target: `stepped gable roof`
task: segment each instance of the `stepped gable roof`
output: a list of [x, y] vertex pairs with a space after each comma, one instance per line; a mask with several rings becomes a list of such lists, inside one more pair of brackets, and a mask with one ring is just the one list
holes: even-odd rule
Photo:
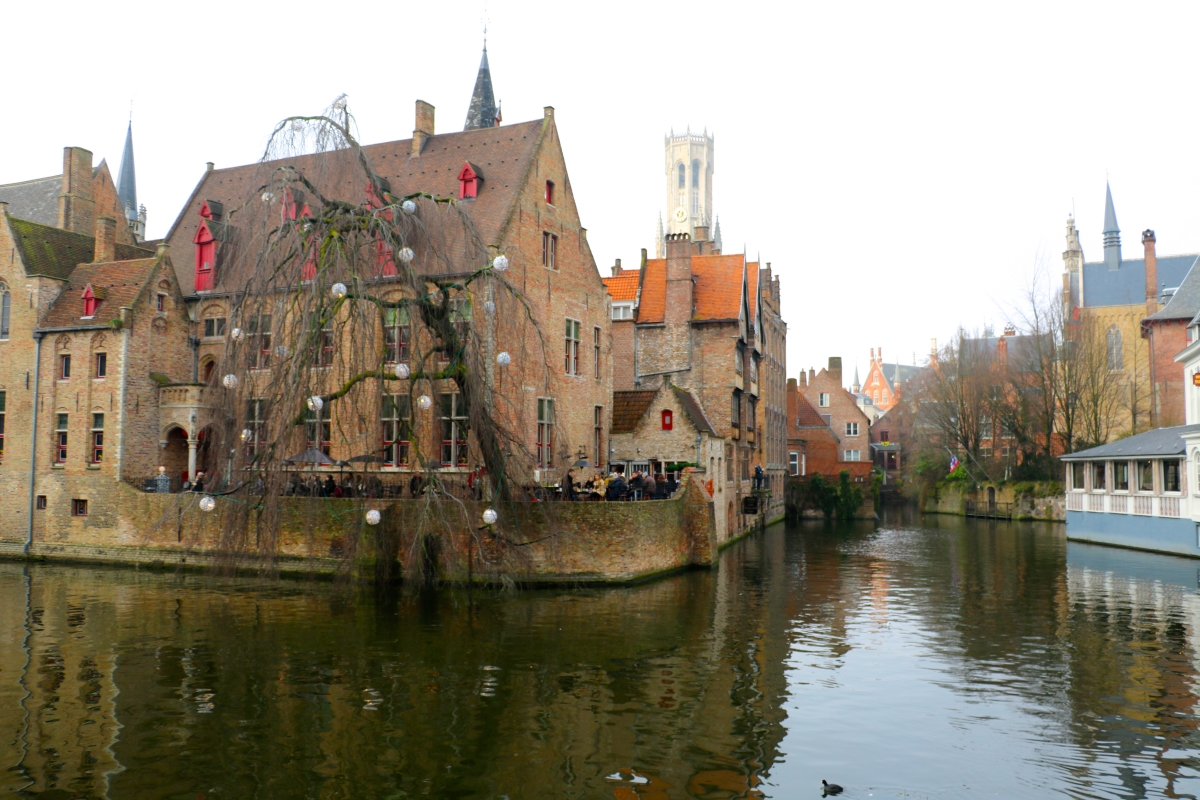
[[613, 300], [619, 302], [636, 301], [637, 293], [640, 276], [640, 270], [629, 269], [629, 270], [622, 269], [621, 273], [616, 276], [601, 278]]
[[1095, 460], [1113, 458], [1139, 458], [1181, 456], [1186, 453], [1186, 445], [1182, 435], [1200, 432], [1200, 424], [1188, 425], [1157, 429], [1086, 450], [1060, 456], [1062, 461]]
[[[742, 290], [747, 274], [747, 267], [743, 255], [708, 255], [692, 257], [692, 272], [695, 282], [693, 298], [695, 307], [693, 321], [737, 320], [741, 316]], [[752, 271], [757, 276], [757, 268]]]
[[[389, 183], [392, 196], [400, 197], [423, 191], [439, 197], [459, 197], [458, 175], [464, 163], [469, 161], [484, 170], [486, 177], [476, 198], [462, 203], [484, 243], [499, 244], [548, 120], [540, 119], [517, 124], [438, 134], [426, 140], [419, 157], [411, 157], [411, 138], [362, 147], [374, 170]], [[359, 167], [351, 165], [352, 151], [342, 150], [206, 171], [165, 239], [174, 247], [192, 249], [194, 236], [201, 220], [199, 210], [207, 199], [223, 203], [226, 223], [237, 226], [235, 210], [267, 182], [273, 170], [291, 165], [306, 175], [326, 197], [352, 201], [366, 200], [365, 179]], [[186, 295], [194, 293], [194, 274], [185, 268], [178, 273], [181, 291]], [[322, 180], [322, 168], [329, 166], [329, 180]], [[338, 158], [340, 169], [332, 166]]]
[[58, 197], [62, 189], [62, 174], [44, 178], [3, 185], [0, 185], [0, 202], [8, 202], [8, 214], [18, 218], [28, 220], [44, 225], [53, 226], [58, 223]]
[[[115, 262], [79, 264], [71, 274], [69, 282], [58, 296], [39, 325], [39, 329], [46, 330], [92, 324], [105, 328], [111, 320], [119, 316], [119, 309], [132, 305], [158, 262], [156, 256]], [[82, 318], [83, 305], [82, 296], [87, 286], [92, 287], [96, 296], [101, 299], [93, 319]]]
[[695, 428], [700, 432], [715, 436], [719, 434], [708, 419], [699, 403], [690, 391], [672, 385], [671, 388], [684, 411]]
[[1152, 321], [1183, 319], [1192, 320], [1200, 310], [1200, 267], [1194, 265], [1189, 271], [1172, 296], [1161, 310], [1146, 318]]
[[613, 391], [613, 411], [611, 433], [634, 433], [638, 424], [649, 408], [658, 394], [657, 390], [638, 390], [634, 391]]
[[[9, 216], [9, 221], [15, 243], [29, 276], [44, 276], [67, 281], [79, 264], [87, 262], [94, 256], [95, 238]], [[147, 258], [154, 255], [153, 251], [117, 242], [114, 254], [119, 261]]]
[[[1122, 259], [1119, 269], [1110, 270], [1105, 261], [1083, 264], [1083, 305], [1088, 308], [1110, 306], [1145, 304], [1145, 259], [1130, 260]], [[1197, 253], [1171, 256], [1158, 256], [1156, 269], [1159, 283], [1168, 287], [1177, 287], [1181, 285], [1185, 277], [1200, 258]]]

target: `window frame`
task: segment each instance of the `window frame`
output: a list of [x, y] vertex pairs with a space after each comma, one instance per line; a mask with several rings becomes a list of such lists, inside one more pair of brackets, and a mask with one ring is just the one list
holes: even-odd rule
[[58, 412], [57, 415], [55, 433], [55, 458], [54, 463], [60, 465], [66, 463], [69, 453], [69, 414]]
[[251, 398], [247, 400], [246, 425], [245, 429], [250, 431], [251, 435], [244, 444], [246, 464], [253, 463], [258, 454], [265, 444], [262, 433], [267, 421], [267, 400], [260, 398]]
[[859, 423], [849, 421], [845, 423], [845, 436], [859, 436]]
[[581, 321], [566, 317], [565, 324], [565, 375], [577, 376], [581, 374], [579, 367], [579, 353], [581, 342]]
[[65, 381], [70, 379], [71, 367], [71, 355], [68, 353], [59, 353], [59, 363], [58, 380]]
[[10, 338], [11, 316], [11, 293], [8, 287], [5, 285], [0, 287], [0, 340], [7, 340]]
[[1102, 493], [1106, 492], [1108, 488], [1108, 475], [1107, 462], [1103, 461], [1088, 462], [1091, 466], [1090, 473], [1091, 484], [1090, 491]]
[[830, 407], [830, 393], [822, 392], [818, 394], [818, 408], [826, 408]]
[[788, 465], [789, 475], [795, 477], [799, 477], [800, 473], [800, 455], [799, 451], [788, 451]]
[[[469, 411], [461, 400], [462, 396], [459, 392], [441, 392], [438, 396], [438, 407], [441, 442], [440, 462], [443, 468], [465, 468], [469, 466]], [[449, 398], [449, 414], [446, 413], [447, 407], [446, 398]]]
[[72, 498], [71, 515], [74, 517], [88, 517], [88, 499], [80, 498]]
[[[1146, 459], [1134, 460], [1134, 476], [1136, 479], [1137, 492], [1145, 494], [1153, 494], [1155, 490], [1155, 461]], [[1149, 488], [1143, 488], [1143, 478], [1148, 476], [1150, 480]]]
[[250, 318], [247, 325], [248, 354], [250, 358], [250, 363], [248, 367], [251, 370], [267, 370], [271, 368], [272, 343], [273, 339], [272, 330], [272, 314], [259, 314]]
[[543, 242], [542, 263], [543, 267], [552, 270], [557, 271], [557, 246], [558, 236], [548, 231], [543, 231]]
[[93, 422], [90, 432], [90, 440], [91, 444], [89, 452], [89, 463], [93, 465], [99, 465], [103, 463], [104, 440], [104, 413], [93, 412]]
[[[382, 451], [384, 455], [383, 467], [402, 468], [411, 466], [411, 446], [413, 425], [412, 414], [412, 401], [409, 395], [401, 393], [383, 394], [381, 414]], [[407, 413], [403, 410], [406, 405]]]
[[5, 446], [6, 414], [6, 390], [0, 390], [0, 463], [2, 463], [4, 454]]
[[552, 469], [554, 465], [555, 411], [553, 398], [545, 397], [537, 397], [537, 411], [538, 417], [535, 444], [536, 461], [538, 469]]
[[320, 450], [326, 457], [331, 457], [332, 441], [332, 403], [324, 403], [319, 412], [306, 408], [305, 419], [305, 431], [307, 446], [311, 448]]
[[597, 404], [594, 408], [593, 433], [593, 442], [595, 453], [595, 460], [592, 466], [597, 468], [605, 463], [605, 454], [603, 450], [603, 406]]
[[412, 327], [410, 310], [407, 305], [394, 308], [385, 309], [384, 319], [385, 363], [390, 364], [409, 363], [411, 358]]
[[547, 205], [554, 206], [554, 197], [555, 185], [553, 181], [547, 180], [545, 183], [545, 201]]
[[1124, 460], [1112, 461], [1112, 491], [1115, 493], [1128, 493], [1130, 484], [1130, 475], [1129, 462]]
[[620, 302], [618, 303], [613, 303], [610, 316], [612, 321], [632, 320], [634, 308], [632, 302]]
[[731, 396], [731, 426], [740, 430], [741, 424], [741, 390], [734, 389]]
[[98, 380], [107, 378], [107, 351], [100, 351], [95, 353], [93, 359], [94, 379]]
[[[1182, 459], [1174, 458], [1160, 459], [1162, 480], [1162, 494], [1166, 494], [1177, 495], [1182, 493], [1184, 468]], [[1173, 465], [1174, 469], [1174, 482], [1170, 480], [1170, 473], [1169, 465]]]
[[594, 379], [600, 381], [602, 377], [601, 361], [602, 355], [602, 334], [600, 326], [594, 326], [593, 331], [593, 340], [594, 360], [593, 358]]
[[202, 338], [209, 339], [223, 338], [225, 335], [226, 322], [227, 318], [223, 316], [212, 316], [203, 318]]

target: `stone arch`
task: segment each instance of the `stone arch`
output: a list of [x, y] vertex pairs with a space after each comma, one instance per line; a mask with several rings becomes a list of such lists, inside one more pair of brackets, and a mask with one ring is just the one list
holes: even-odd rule
[[216, 368], [217, 362], [216, 358], [211, 355], [207, 355], [199, 361], [199, 371], [198, 375], [200, 382], [207, 384], [212, 385], [216, 377]]
[[71, 345], [71, 337], [65, 333], [55, 339], [55, 351], [69, 350]]
[[156, 333], [165, 333], [167, 326], [167, 321], [162, 317], [160, 316], [153, 319], [152, 323], [152, 327]]
[[172, 289], [172, 285], [170, 281], [164, 278], [164, 279], [159, 281], [158, 288], [168, 290]]
[[226, 313], [224, 306], [218, 303], [209, 303], [203, 307], [200, 317], [202, 319], [209, 317], [224, 316]]
[[91, 338], [90, 345], [93, 350], [102, 349], [106, 348], [106, 333], [102, 331], [94, 334]]

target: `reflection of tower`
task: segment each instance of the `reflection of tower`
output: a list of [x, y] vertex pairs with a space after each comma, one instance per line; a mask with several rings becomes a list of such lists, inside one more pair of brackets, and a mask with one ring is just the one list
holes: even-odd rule
[[712, 179], [715, 165], [714, 154], [714, 137], [706, 132], [702, 134], [693, 134], [689, 131], [676, 135], [673, 131], [664, 139], [667, 180], [667, 193], [668, 233], [684, 233], [693, 234], [696, 227], [709, 227], [712, 223]]

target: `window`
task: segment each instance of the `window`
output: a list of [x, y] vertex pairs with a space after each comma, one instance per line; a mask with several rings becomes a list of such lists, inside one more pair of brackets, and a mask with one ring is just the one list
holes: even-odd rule
[[615, 321], [632, 319], [633, 315], [633, 308], [632, 304], [613, 304], [611, 318]]
[[271, 329], [271, 315], [258, 315], [250, 319], [248, 325], [248, 364], [250, 369], [270, 369], [272, 336]]
[[669, 409], [665, 409], [661, 411], [661, 429], [665, 431], [669, 431], [673, 430], [673, 412]]
[[94, 413], [91, 434], [91, 452], [90, 463], [95, 464], [101, 464], [103, 461], [104, 437], [104, 414], [100, 413]]
[[886, 404], [889, 402], [889, 392], [885, 389], [882, 393], [882, 398], [883, 398], [882, 402]]
[[861, 451], [858, 449], [848, 449], [844, 451], [844, 461], [861, 461]]
[[818, 399], [818, 403], [819, 407], [825, 408], [829, 407], [830, 403], [830, 397], [829, 393], [819, 393]]
[[700, 173], [701, 167], [700, 162], [697, 158], [692, 161], [692, 189], [700, 189]]
[[1119, 371], [1123, 370], [1123, 339], [1121, 331], [1114, 325], [1108, 329], [1106, 337], [1107, 341], [1107, 355], [1108, 369], [1111, 371]]
[[1153, 483], [1153, 462], [1148, 460], [1136, 462], [1137, 485], [1140, 492], [1152, 492], [1154, 488]]
[[85, 289], [82, 296], [83, 304], [83, 318], [93, 318], [98, 304], [98, 300], [93, 291], [92, 287], [89, 284]]
[[580, 332], [580, 322], [575, 320], [567, 319], [565, 330], [565, 373], [569, 375], [580, 375], [579, 366]]
[[742, 376], [744, 367], [743, 365], [745, 350], [744, 345], [739, 342], [736, 347], [735, 360], [735, 373]]
[[211, 338], [224, 336], [225, 333], [226, 317], [209, 317], [204, 319], [203, 337], [207, 338]]
[[47, 495], [38, 495], [36, 499], [36, 510], [46, 510], [47, 506]]
[[441, 462], [443, 466], [466, 466], [468, 462], [467, 436], [468, 430], [467, 409], [463, 397], [456, 393], [443, 393], [439, 394], [442, 438], [442, 447]]
[[469, 163], [465, 163], [457, 176], [460, 183], [460, 199], [470, 199], [477, 198], [480, 179], [475, 171]]
[[593, 329], [593, 345], [594, 377], [598, 382], [601, 378], [601, 330], [598, 326]]
[[0, 340], [8, 340], [10, 331], [11, 295], [6, 287], [0, 287]]
[[162, 294], [158, 294], [156, 302], [156, 312], [166, 312], [166, 295]]
[[547, 398], [538, 398], [538, 416], [536, 446], [537, 464], [539, 468], [548, 468], [553, 467], [554, 423], [554, 400]]
[[1092, 462], [1092, 490], [1103, 492], [1106, 488], [1106, 462]]
[[1085, 487], [1085, 464], [1082, 462], [1071, 462], [1069, 474], [1071, 481], [1071, 488], [1075, 490], [1083, 490]]
[[252, 399], [247, 402], [246, 425], [244, 431], [249, 432], [245, 439], [245, 452], [247, 462], [253, 462], [257, 454], [265, 445], [266, 401], [261, 399]]
[[[450, 318], [454, 326], [456, 334], [459, 340], [460, 350], [459, 354], [464, 351], [470, 332], [471, 308], [469, 300], [465, 298], [453, 298], [451, 301]], [[450, 359], [450, 354], [443, 349], [439, 354], [439, 361], [446, 364]]]
[[333, 365], [335, 344], [333, 320], [326, 320], [320, 332], [318, 341], [314, 346], [310, 354], [313, 367], [328, 367]]
[[384, 329], [386, 360], [388, 364], [406, 363], [410, 360], [411, 328], [408, 306], [399, 308], [386, 309], [384, 313]]
[[750, 359], [750, 379], [752, 383], [757, 383], [759, 379], [758, 370], [758, 359], [752, 355]]
[[382, 413], [384, 465], [395, 467], [408, 466], [410, 462], [410, 445], [412, 425], [411, 418], [411, 398], [406, 395], [397, 394], [393, 395], [384, 395]]
[[0, 462], [2, 462], [4, 453], [6, 410], [6, 392], [0, 390]]
[[102, 379], [107, 377], [107, 354], [103, 352], [99, 352], [95, 354], [95, 364], [94, 377], [97, 379]]
[[737, 390], [733, 391], [731, 401], [731, 425], [736, 428], [740, 427], [741, 419], [741, 392]]
[[549, 205], [554, 205], [554, 189], [555, 187], [553, 182], [548, 180], [545, 185], [545, 202]]
[[799, 468], [799, 453], [796, 451], [789, 451], [789, 474], [793, 476], [800, 476]]
[[806, 475], [806, 453], [801, 453], [800, 473], [801, 477]]
[[748, 404], [747, 427], [747, 431], [754, 431], [756, 428], [757, 416], [756, 412], [757, 406], [757, 400], [754, 396], [750, 396]]
[[68, 426], [69, 418], [68, 414], [60, 413], [57, 416], [57, 423], [55, 433], [55, 463], [62, 464], [66, 462], [68, 451]]
[[677, 167], [678, 181], [678, 189], [682, 189], [686, 188], [686, 168], [683, 163], [679, 163]]
[[847, 422], [845, 425], [845, 436], [859, 436], [859, 423], [855, 422]]
[[1170, 459], [1162, 461], [1163, 469], [1163, 492], [1177, 493], [1181, 491], [1181, 470], [1182, 462], [1177, 459]]
[[62, 380], [67, 380], [70, 378], [71, 368], [71, 356], [68, 354], [64, 354], [60, 356], [59, 362], [60, 366], [59, 371], [59, 378]]
[[732, 482], [734, 478], [733, 455], [732, 445], [727, 445], [725, 449], [726, 478], [727, 482]]
[[602, 445], [603, 423], [603, 406], [594, 406], [594, 428], [593, 432], [594, 438], [594, 456], [593, 467], [600, 468], [606, 461]]
[[545, 231], [543, 234], [543, 245], [542, 262], [543, 266], [553, 270], [557, 268], [556, 264], [557, 236]]
[[88, 501], [85, 499], [72, 499], [72, 516], [83, 517], [88, 515]]
[[885, 444], [890, 443], [890, 434], [888, 430], [884, 430], [880, 432], [880, 442]]
[[306, 413], [306, 431], [308, 447], [318, 450], [328, 457], [331, 451], [331, 415], [332, 403], [326, 402], [319, 412], [308, 409]]
[[209, 229], [207, 222], [202, 220], [192, 241], [196, 246], [194, 287], [196, 291], [207, 291], [212, 289], [214, 284], [215, 246], [216, 240]]
[[1128, 462], [1123, 461], [1113, 462], [1113, 491], [1128, 491], [1129, 487], [1129, 466]]

